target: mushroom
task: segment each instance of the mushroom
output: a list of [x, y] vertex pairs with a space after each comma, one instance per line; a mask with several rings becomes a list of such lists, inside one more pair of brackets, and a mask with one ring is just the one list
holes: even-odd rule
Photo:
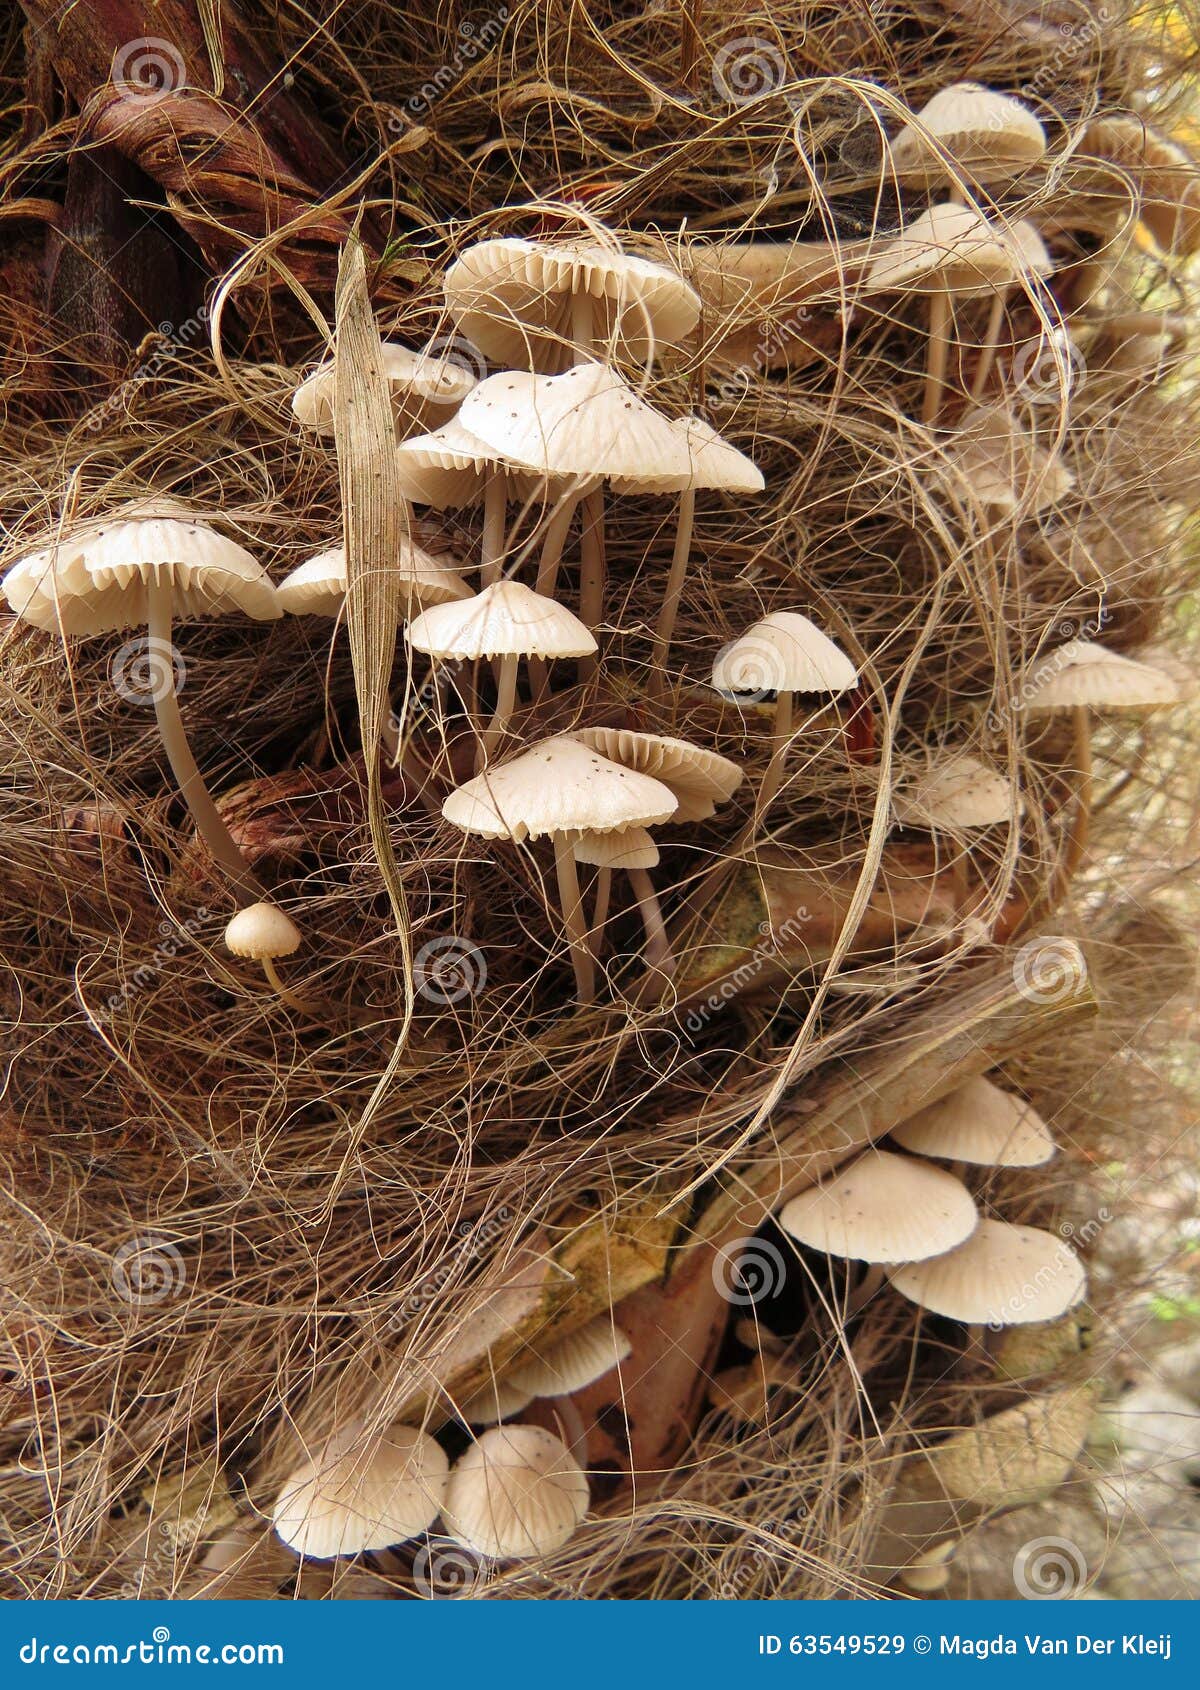
[[450, 1473], [442, 1514], [454, 1539], [477, 1553], [496, 1559], [532, 1558], [553, 1551], [567, 1542], [586, 1514], [590, 1495], [585, 1474], [561, 1440], [542, 1428], [527, 1424], [488, 1429], [460, 1458]]
[[63, 634], [96, 635], [144, 623], [148, 631], [143, 655], [153, 671], [153, 701], [163, 746], [184, 800], [203, 839], [231, 879], [242, 903], [258, 902], [262, 892], [211, 797], [188, 744], [176, 694], [175, 651], [171, 640], [173, 617], [194, 618], [238, 611], [257, 620], [276, 620], [282, 613], [274, 587], [261, 567], [246, 550], [176, 504], [154, 502], [123, 507], [105, 519], [87, 525], [37, 557], [44, 566], [40, 574], [34, 559], [24, 559], [7, 572], [2, 585], [14, 612], [41, 627], [58, 627]]
[[975, 1077], [891, 1130], [891, 1136], [902, 1148], [919, 1155], [986, 1167], [1029, 1167], [1043, 1165], [1054, 1157], [1057, 1147], [1044, 1121], [1028, 1101], [1006, 1092], [984, 1077]]
[[498, 1378], [493, 1377], [460, 1408], [460, 1418], [468, 1425], [488, 1426], [504, 1421], [521, 1412], [534, 1400], [535, 1393], [516, 1383], [510, 1375]]
[[518, 842], [545, 836], [553, 840], [560, 902], [580, 1000], [591, 1002], [595, 987], [593, 961], [587, 942], [571, 840], [580, 833], [618, 831], [633, 825], [648, 826], [667, 820], [677, 810], [676, 798], [666, 784], [613, 763], [575, 739], [565, 736], [547, 740], [507, 763], [484, 772], [450, 794], [442, 807], [446, 820], [466, 832]]
[[[397, 432], [401, 436], [424, 430], [450, 416], [475, 384], [477, 376], [437, 347], [417, 353], [400, 344], [382, 343], [382, 372], [388, 384]], [[296, 387], [291, 399], [293, 413], [302, 425], [322, 435], [333, 435], [334, 364], [328, 359]]]
[[823, 1254], [867, 1262], [870, 1269], [854, 1290], [853, 1308], [861, 1307], [883, 1281], [883, 1266], [938, 1256], [967, 1240], [978, 1223], [978, 1212], [969, 1191], [955, 1176], [917, 1160], [874, 1148], [829, 1179], [790, 1199], [778, 1216], [780, 1228], [798, 1242]]
[[515, 706], [518, 663], [521, 657], [536, 657], [545, 660], [589, 654], [598, 649], [594, 636], [573, 613], [553, 599], [542, 596], [518, 582], [507, 579], [485, 588], [480, 594], [455, 603], [445, 603], [424, 612], [409, 625], [407, 638], [412, 648], [438, 659], [473, 660], [484, 658], [500, 658], [494, 714], [480, 741], [478, 763], [486, 761], [500, 740]]
[[266, 901], [242, 907], [227, 924], [224, 934], [225, 945], [232, 955], [260, 962], [267, 980], [283, 1001], [305, 1014], [314, 1013], [314, 1006], [292, 993], [279, 976], [275, 966], [276, 960], [294, 954], [301, 942], [300, 929], [278, 906]]
[[941, 89], [903, 126], [891, 144], [891, 159], [898, 177], [931, 181], [955, 177], [955, 169], [982, 184], [1005, 182], [1045, 156], [1047, 144], [1044, 128], [1033, 112], [1017, 98], [965, 80]]
[[1086, 1274], [1077, 1256], [1066, 1241], [1044, 1230], [983, 1218], [968, 1240], [940, 1256], [887, 1268], [887, 1278], [902, 1295], [930, 1312], [971, 1325], [1005, 1326], [1051, 1320], [1063, 1314], [1080, 1301], [1086, 1289]]
[[569, 362], [592, 357], [597, 345], [611, 345], [618, 355], [639, 365], [647, 364], [659, 348], [682, 344], [699, 322], [700, 298], [681, 276], [664, 265], [584, 241], [554, 244], [509, 237], [484, 241], [468, 249], [447, 271], [444, 283], [446, 304], [459, 329], [495, 362], [553, 373]]
[[[1106, 181], [1110, 193], [1118, 191], [1118, 185], [1130, 176], [1135, 183], [1137, 214], [1162, 252], [1190, 257], [1200, 245], [1200, 193], [1195, 160], [1184, 148], [1148, 127], [1140, 117], [1118, 113], [1095, 119], [1085, 128], [1073, 161], [1077, 166], [1093, 158], [1118, 167]], [[1124, 215], [1128, 202], [1128, 190], [1120, 193], [1119, 217]]]
[[897, 1582], [906, 1589], [918, 1595], [933, 1595], [946, 1588], [950, 1580], [950, 1563], [958, 1547], [958, 1540], [950, 1538], [923, 1551], [897, 1573]]
[[761, 619], [723, 649], [713, 664], [712, 686], [724, 694], [773, 691], [777, 694], [773, 728], [774, 749], [758, 793], [758, 808], [764, 811], [779, 788], [792, 726], [795, 693], [838, 694], [858, 685], [858, 673], [848, 657], [805, 616], [792, 612], [774, 612]]
[[274, 1529], [283, 1542], [306, 1558], [325, 1559], [384, 1549], [416, 1537], [431, 1525], [443, 1507], [450, 1467], [445, 1453], [433, 1438], [413, 1426], [395, 1425], [379, 1436], [367, 1437], [361, 1423], [355, 1422], [333, 1435], [285, 1481], [271, 1512]]
[[1003, 405], [973, 406], [963, 414], [946, 454], [966, 480], [983, 509], [1003, 514], [1034, 515], [1060, 502], [1073, 488], [1076, 480], [1057, 455], [1038, 445], [1032, 433], [1023, 427]]
[[[279, 602], [286, 612], [297, 615], [340, 616], [344, 608], [347, 585], [345, 546], [335, 546], [319, 553], [298, 566], [280, 583], [277, 592]], [[457, 572], [461, 565], [445, 563], [406, 538], [402, 543], [396, 566], [409, 601], [404, 615], [411, 616], [418, 609], [471, 597], [471, 592]]]
[[648, 966], [670, 971], [673, 965], [670, 944], [655, 889], [647, 871], [658, 865], [661, 853], [646, 828], [634, 826], [610, 833], [585, 832], [579, 835], [572, 846], [575, 862], [599, 868], [589, 943], [593, 956], [597, 954], [608, 910], [612, 870], [619, 869], [627, 874], [638, 906], [646, 936], [644, 958]]
[[610, 1316], [602, 1315], [581, 1328], [548, 1346], [543, 1353], [523, 1361], [518, 1357], [508, 1373], [508, 1386], [530, 1392], [530, 1398], [553, 1398], [571, 1395], [606, 1375], [631, 1355], [632, 1345], [627, 1335], [614, 1325]]
[[927, 830], [950, 829], [975, 829], [1016, 822], [1024, 812], [1024, 803], [1012, 783], [991, 767], [965, 752], [955, 751], [936, 757], [922, 775], [893, 792], [892, 810], [897, 823]]
[[984, 294], [995, 288], [1008, 288], [1020, 275], [1020, 261], [1011, 243], [979, 213], [967, 207], [947, 202], [929, 207], [883, 248], [868, 270], [862, 286], [867, 293], [915, 291], [930, 295], [929, 340], [921, 421], [928, 427], [936, 421], [945, 385], [951, 323], [951, 297], [956, 294]]

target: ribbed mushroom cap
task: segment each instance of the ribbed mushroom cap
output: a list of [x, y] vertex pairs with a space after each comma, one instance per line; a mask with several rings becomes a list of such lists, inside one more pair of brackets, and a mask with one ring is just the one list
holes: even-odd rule
[[273, 1526], [284, 1543], [306, 1557], [324, 1559], [382, 1549], [404, 1542], [425, 1530], [441, 1511], [448, 1475], [448, 1459], [435, 1439], [413, 1427], [394, 1425], [381, 1437], [364, 1441], [363, 1428], [355, 1424], [334, 1435], [284, 1483], [272, 1511]]
[[513, 1383], [530, 1391], [534, 1397], [559, 1397], [573, 1394], [610, 1372], [631, 1354], [632, 1346], [627, 1335], [613, 1324], [609, 1317], [602, 1316], [526, 1360], [517, 1359], [509, 1376]]
[[867, 272], [864, 285], [867, 292], [920, 291], [985, 292], [995, 287], [1011, 285], [1020, 275], [1015, 251], [981, 214], [965, 206], [942, 202], [921, 213], [899, 235], [885, 245]]
[[[346, 593], [347, 577], [344, 546], [328, 549], [307, 560], [291, 572], [278, 587], [277, 596], [285, 611], [298, 615], [305, 614], [335, 617], [341, 613]], [[402, 577], [409, 610], [416, 606], [436, 605], [471, 598], [471, 592], [453, 568], [407, 539], [402, 541], [397, 568]]]
[[545, 369], [561, 369], [571, 337], [573, 296], [586, 295], [594, 302], [596, 336], [610, 342], [615, 332], [620, 354], [642, 365], [654, 350], [681, 344], [695, 327], [700, 311], [700, 297], [677, 273], [659, 264], [583, 242], [557, 245], [510, 237], [485, 241], [469, 249], [450, 268], [445, 277], [446, 304], [460, 329], [488, 356], [499, 363]]
[[534, 1398], [535, 1393], [519, 1384], [509, 1375], [491, 1379], [460, 1408], [460, 1418], [469, 1425], [490, 1426], [509, 1419], [524, 1410]]
[[86, 637], [114, 626], [108, 618], [119, 613], [123, 595], [116, 587], [101, 597], [100, 603], [89, 592], [90, 582], [66, 540], [60, 546], [43, 549], [19, 560], [6, 571], [0, 586], [12, 611], [27, 623], [44, 630], [71, 636]]
[[1080, 707], [1146, 709], [1177, 703], [1180, 691], [1174, 680], [1161, 670], [1087, 640], [1075, 639], [1034, 661], [1024, 674], [1021, 690], [1024, 708], [1032, 713]]
[[[448, 415], [458, 407], [476, 382], [475, 374], [440, 351], [430, 355], [397, 344], [384, 342], [382, 348], [382, 360], [397, 423], [410, 425]], [[328, 435], [333, 429], [334, 362], [326, 361], [298, 385], [292, 396], [292, 411], [303, 426]]]
[[443, 805], [445, 819], [467, 832], [517, 841], [551, 835], [620, 830], [634, 825], [651, 826], [671, 818], [677, 807], [674, 794], [666, 784], [612, 762], [577, 740], [564, 736], [545, 741], [508, 762], [473, 778], [448, 796]]
[[1200, 243], [1200, 190], [1195, 161], [1183, 147], [1151, 130], [1138, 118], [1121, 113], [1093, 120], [1084, 131], [1075, 159], [1077, 163], [1093, 157], [1115, 164], [1134, 177], [1138, 190], [1137, 213], [1163, 251], [1190, 255]]
[[[54, 583], [43, 577], [26, 601], [24, 614], [32, 607], [35, 616], [55, 618], [55, 589], [73, 628], [81, 634], [97, 634], [144, 623], [147, 618], [147, 584], [167, 580], [172, 586], [174, 614], [180, 619], [239, 612], [259, 620], [276, 620], [282, 613], [275, 590], [263, 569], [245, 549], [176, 505], [141, 502], [80, 528], [60, 542], [53, 561]], [[30, 558], [15, 566], [17, 595], [26, 594], [33, 575]]]
[[689, 484], [693, 469], [691, 437], [646, 403], [616, 371], [600, 363], [584, 362], [554, 377], [517, 370], [503, 372], [482, 382], [464, 403], [458, 419], [464, 427], [514, 462], [540, 472], [567, 475], [599, 475], [641, 482]]
[[544, 486], [548, 497], [557, 497], [578, 478], [570, 476], [541, 476], [521, 468], [470, 432], [456, 416], [434, 431], [403, 442], [396, 451], [401, 493], [412, 501], [439, 509], [465, 508], [482, 500], [491, 472], [502, 469], [513, 492], [522, 499], [535, 495]]
[[999, 773], [968, 753], [944, 753], [922, 775], [893, 793], [892, 808], [897, 822], [925, 829], [985, 827], [1014, 821], [1024, 812], [1024, 803], [1011, 783]]
[[941, 1254], [969, 1237], [979, 1218], [969, 1191], [953, 1175], [917, 1160], [873, 1149], [830, 1178], [787, 1202], [778, 1219], [783, 1230], [802, 1244], [831, 1255], [875, 1263], [909, 1262]]
[[641, 827], [631, 827], [610, 833], [583, 833], [573, 843], [573, 853], [577, 862], [604, 868], [630, 870], [655, 868], [660, 860], [659, 849], [649, 832]]
[[673, 737], [610, 727], [579, 728], [572, 736], [615, 762], [665, 783], [679, 801], [673, 819], [682, 822], [705, 820], [730, 799], [743, 780], [743, 771], [737, 763], [713, 751]]
[[681, 436], [688, 454], [689, 468], [686, 474], [658, 475], [646, 472], [631, 477], [619, 476], [613, 478], [613, 488], [620, 494], [681, 492], [690, 489], [757, 493], [765, 488], [765, 477], [751, 459], [728, 442], [701, 417], [686, 417], [670, 421], [669, 427]]
[[964, 413], [948, 452], [979, 502], [987, 509], [1008, 513], [1025, 503], [1032, 515], [1059, 502], [1073, 489], [1076, 480], [1058, 455], [1043, 448], [1003, 405], [973, 407]]
[[905, 1149], [919, 1155], [995, 1167], [1026, 1167], [1043, 1165], [1056, 1154], [1056, 1145], [1041, 1115], [1025, 1100], [1003, 1090], [984, 1077], [974, 1077], [939, 1101], [923, 1109], [893, 1129], [891, 1137]]
[[940, 163], [932, 153], [927, 136], [932, 137], [966, 171], [982, 184], [1003, 179], [1045, 155], [1047, 145], [1045, 131], [1034, 113], [1019, 100], [973, 82], [958, 82], [938, 91], [903, 128], [892, 143], [892, 158], [898, 173], [905, 174], [913, 168], [942, 174]]
[[1037, 227], [1030, 220], [1022, 219], [1013, 224], [1008, 231], [1008, 236], [1024, 268], [1039, 279], [1047, 278], [1054, 273], [1054, 261]]
[[712, 684], [718, 691], [730, 693], [768, 691], [839, 693], [855, 686], [859, 678], [853, 664], [834, 642], [804, 616], [794, 612], [774, 612], [755, 623], [720, 653], [712, 670]]
[[478, 1553], [496, 1559], [530, 1558], [553, 1551], [567, 1542], [586, 1514], [589, 1498], [587, 1478], [561, 1440], [538, 1426], [518, 1425], [492, 1428], [467, 1449], [451, 1471], [442, 1513], [453, 1538]]
[[300, 930], [283, 911], [273, 904], [263, 901], [239, 910], [228, 923], [224, 935], [225, 946], [233, 955], [254, 960], [275, 959], [294, 954], [301, 942]]
[[1065, 1241], [1041, 1229], [981, 1218], [974, 1234], [954, 1250], [933, 1259], [888, 1268], [888, 1280], [908, 1299], [934, 1313], [969, 1324], [1014, 1325], [1055, 1319], [1076, 1304], [1086, 1291], [1086, 1274], [1077, 1256]]
[[408, 626], [408, 639], [414, 649], [439, 658], [469, 659], [505, 656], [534, 656], [547, 659], [594, 654], [599, 649], [595, 637], [567, 607], [513, 580], [502, 580], [459, 602], [442, 604], [424, 612]]

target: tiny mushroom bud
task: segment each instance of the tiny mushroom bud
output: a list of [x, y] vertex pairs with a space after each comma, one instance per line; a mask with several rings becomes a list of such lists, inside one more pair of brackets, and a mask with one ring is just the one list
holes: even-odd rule
[[293, 921], [274, 904], [265, 901], [241, 908], [227, 924], [224, 935], [225, 945], [232, 955], [260, 962], [266, 977], [281, 999], [306, 1014], [317, 1012], [315, 1006], [297, 997], [283, 982], [275, 967], [276, 960], [293, 954], [299, 947], [302, 935]]

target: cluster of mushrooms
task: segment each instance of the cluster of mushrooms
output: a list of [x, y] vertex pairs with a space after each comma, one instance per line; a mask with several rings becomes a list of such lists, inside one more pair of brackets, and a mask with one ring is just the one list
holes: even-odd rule
[[[671, 644], [686, 589], [696, 497], [706, 491], [734, 498], [763, 490], [760, 470], [701, 418], [664, 416], [629, 376], [687, 344], [702, 316], [698, 292], [669, 265], [621, 252], [613, 241], [491, 239], [469, 248], [444, 276], [446, 311], [495, 373], [467, 369], [441, 346], [385, 345], [401, 493], [416, 508], [480, 510], [476, 557], [433, 556], [413, 539], [394, 559], [411, 666], [427, 661], [453, 680], [473, 740], [474, 774], [452, 791], [393, 729], [385, 752], [413, 771], [425, 802], [459, 830], [500, 842], [551, 841], [562, 925], [579, 999], [596, 996], [596, 969], [619, 870], [645, 929], [644, 962], [667, 976], [673, 967], [668, 932], [650, 874], [660, 846], [650, 830], [704, 820], [732, 798], [744, 778], [737, 764], [716, 751], [670, 735], [597, 724], [526, 743], [520, 720], [553, 692], [565, 663], [585, 708], [606, 655], [606, 501], [635, 493], [675, 501], [658, 615], [640, 694], [669, 727]], [[987, 517], [1044, 512], [1063, 500], [1073, 479], [1051, 449], [1005, 404], [987, 399], [1010, 297], [1019, 290], [1036, 298], [1054, 264], [1038, 230], [1029, 222], [1000, 224], [962, 201], [964, 177], [997, 191], [1047, 152], [1041, 122], [1019, 100], [965, 83], [940, 92], [890, 143], [890, 165], [899, 181], [947, 196], [881, 243], [858, 281], [861, 298], [929, 298], [929, 332], [922, 418], [943, 465], [966, 482]], [[572, 1445], [543, 1426], [510, 1421], [534, 1400], [551, 1398], [571, 1439], [570, 1395], [621, 1362], [629, 1349], [607, 1319], [537, 1357], [515, 1362], [443, 1424], [485, 1427], [454, 1464], [432, 1433], [405, 1424], [369, 1436], [359, 1422], [341, 1427], [287, 1480], [272, 1511], [282, 1539], [318, 1559], [406, 1543], [440, 1525], [446, 1540], [494, 1560], [541, 1554], [567, 1541], [589, 1505], [581, 1433]], [[790, 1201], [779, 1217], [787, 1233], [807, 1247], [868, 1264], [850, 1298], [859, 1306], [885, 1279], [924, 1308], [969, 1324], [1051, 1320], [1083, 1294], [1084, 1270], [1063, 1240], [981, 1216], [962, 1178], [962, 1167], [1032, 1167], [1054, 1153], [1036, 1113], [986, 1080], [977, 1080], [893, 1131], [898, 1150], [871, 1150], [840, 1174]], [[251, 554], [174, 498], [143, 501], [56, 533], [6, 572], [3, 591], [14, 613], [64, 638], [142, 628], [150, 661], [170, 666], [175, 621], [229, 614], [269, 621], [285, 614], [340, 618], [348, 591], [344, 548], [330, 544], [275, 586]], [[793, 701], [798, 695], [836, 697], [859, 684], [852, 660], [798, 611], [771, 611], [718, 654], [710, 684], [724, 695], [774, 694], [773, 749], [754, 802], [759, 815], [777, 794], [793, 736]], [[188, 745], [174, 685], [167, 673], [153, 691], [164, 750], [184, 801], [240, 905], [225, 934], [234, 955], [258, 960], [272, 987], [301, 1010], [274, 965], [301, 945], [301, 930], [264, 892], [223, 821]], [[1080, 637], [1034, 661], [1017, 688], [1027, 714], [1070, 712], [1075, 724], [1081, 779], [1089, 766], [1089, 711], [1155, 708], [1179, 698], [1178, 681], [1155, 666]], [[951, 747], [904, 774], [891, 798], [899, 824], [936, 831], [1018, 824], [1022, 797], [999, 770]], [[972, 301], [990, 301], [966, 411], [947, 429], [941, 423], [958, 311]], [[323, 365], [295, 389], [292, 408], [302, 427], [330, 435], [334, 427], [332, 363]], [[1092, 151], [1120, 163], [1131, 140], [1110, 123]], [[568, 557], [577, 553], [578, 601], [563, 602]], [[580, 866], [595, 870], [592, 909], [585, 913]], [[1167, 194], [1149, 209], [1165, 218], [1184, 215]]]

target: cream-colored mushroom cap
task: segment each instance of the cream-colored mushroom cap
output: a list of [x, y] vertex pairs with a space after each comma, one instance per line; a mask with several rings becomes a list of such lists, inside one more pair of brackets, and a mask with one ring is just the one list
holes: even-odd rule
[[493, 471], [502, 470], [516, 495], [524, 500], [544, 488], [548, 497], [558, 497], [567, 486], [574, 486], [577, 478], [569, 476], [542, 476], [511, 463], [509, 459], [473, 434], [455, 416], [433, 432], [407, 440], [396, 449], [401, 494], [414, 502], [440, 509], [465, 508], [481, 500]]
[[1011, 226], [1007, 233], [1023, 268], [1039, 279], [1045, 279], [1054, 273], [1054, 261], [1037, 227], [1027, 219], [1021, 219]]
[[494, 1559], [528, 1558], [551, 1552], [566, 1543], [585, 1516], [590, 1498], [585, 1474], [561, 1440], [537, 1426], [517, 1425], [492, 1428], [471, 1445], [451, 1471], [442, 1512], [444, 1521], [455, 1539], [476, 1552]]
[[647, 830], [641, 827], [631, 827], [610, 833], [582, 833], [573, 842], [573, 853], [577, 862], [603, 868], [627, 870], [647, 869], [657, 866], [660, 859], [659, 848]]
[[1180, 689], [1171, 677], [1159, 669], [1078, 637], [1033, 662], [1026, 670], [1020, 692], [1025, 709], [1034, 713], [1081, 707], [1143, 709], [1177, 703]]
[[1091, 157], [1110, 161], [1135, 178], [1136, 204], [1139, 217], [1163, 251], [1192, 254], [1200, 240], [1200, 189], [1195, 160], [1185, 149], [1148, 128], [1140, 118], [1118, 113], [1094, 120], [1084, 132], [1075, 161]]
[[585, 625], [565, 606], [513, 580], [502, 580], [459, 602], [439, 605], [418, 616], [408, 627], [408, 639], [414, 649], [435, 657], [461, 660], [505, 656], [533, 656], [549, 659], [593, 654], [599, 649], [595, 638]]
[[1005, 1167], [1028, 1167], [1046, 1164], [1056, 1153], [1056, 1145], [1046, 1125], [1032, 1105], [980, 1076], [971, 1080], [894, 1128], [891, 1137], [906, 1150], [923, 1156], [941, 1158], [982, 1166]]
[[300, 930], [285, 913], [274, 904], [262, 901], [239, 910], [228, 923], [224, 935], [225, 946], [233, 955], [256, 960], [270, 960], [294, 954], [301, 942]]
[[658, 263], [581, 242], [556, 245], [509, 237], [485, 241], [469, 249], [451, 266], [445, 277], [445, 301], [458, 326], [480, 349], [497, 362], [540, 369], [559, 368], [570, 353], [573, 296], [584, 295], [593, 301], [596, 338], [615, 342], [619, 353], [642, 365], [653, 351], [682, 343], [699, 320], [700, 297], [677, 273]]
[[712, 671], [712, 684], [718, 691], [728, 693], [768, 691], [810, 693], [839, 693], [855, 686], [859, 678], [853, 664], [834, 642], [804, 616], [794, 612], [774, 612], [755, 623], [719, 654]]
[[689, 435], [647, 404], [616, 371], [600, 363], [584, 362], [554, 377], [513, 369], [488, 378], [466, 399], [458, 417], [461, 425], [516, 463], [543, 473], [675, 482], [688, 486], [694, 468]]
[[524, 1410], [534, 1398], [535, 1393], [516, 1382], [510, 1375], [490, 1380], [460, 1408], [460, 1418], [469, 1425], [488, 1426], [507, 1420]]
[[557, 1397], [573, 1394], [610, 1372], [630, 1355], [632, 1348], [629, 1338], [606, 1316], [602, 1316], [526, 1360], [517, 1358], [510, 1376], [513, 1383], [528, 1390], [536, 1397]]
[[[335, 617], [341, 613], [345, 601], [347, 578], [344, 546], [327, 549], [297, 567], [286, 577], [277, 590], [282, 607], [292, 614], [305, 614]], [[407, 539], [402, 541], [396, 570], [401, 576], [409, 606], [436, 605], [471, 598], [471, 592], [454, 568]]]
[[953, 1175], [917, 1160], [873, 1149], [832, 1177], [789, 1201], [778, 1216], [781, 1229], [802, 1244], [831, 1255], [875, 1263], [909, 1262], [943, 1253], [970, 1236], [979, 1218], [969, 1191]]
[[[382, 346], [383, 373], [389, 385], [393, 408], [398, 421], [451, 413], [476, 383], [476, 374], [443, 351], [417, 352], [399, 344], [385, 342]], [[334, 364], [327, 360], [298, 385], [292, 396], [292, 411], [301, 425], [325, 434], [333, 431]]]
[[743, 780], [743, 771], [737, 763], [711, 750], [677, 738], [627, 729], [597, 727], [577, 729], [573, 736], [611, 760], [661, 781], [673, 791], [679, 804], [672, 819], [683, 822], [701, 821], [713, 815], [717, 807], [730, 799]]
[[1079, 1302], [1086, 1290], [1086, 1274], [1078, 1258], [1066, 1241], [1040, 1229], [982, 1218], [973, 1236], [948, 1253], [926, 1261], [916, 1261], [887, 1269], [890, 1282], [908, 1299], [934, 1313], [969, 1324], [1016, 1325], [1055, 1319]]
[[944, 202], [922, 213], [880, 251], [867, 272], [864, 285], [867, 292], [914, 290], [919, 291], [985, 292], [997, 286], [1007, 286], [1019, 278], [1019, 266], [1015, 251], [981, 214], [965, 206]]
[[285, 1481], [271, 1513], [274, 1529], [283, 1542], [305, 1557], [323, 1559], [383, 1549], [415, 1537], [433, 1523], [442, 1507], [448, 1476], [448, 1460], [437, 1441], [415, 1427], [394, 1425], [381, 1437], [367, 1438], [357, 1423], [332, 1437]]
[[897, 170], [904, 175], [912, 168], [940, 167], [927, 137], [931, 137], [980, 183], [1004, 179], [1019, 168], [1043, 158], [1048, 144], [1043, 126], [1031, 110], [1016, 98], [968, 81], [955, 83], [937, 92], [903, 128], [892, 143], [892, 156]]
[[675, 796], [665, 783], [616, 764], [575, 739], [564, 736], [545, 741], [508, 762], [482, 773], [449, 795], [442, 806], [446, 820], [466, 831], [492, 838], [524, 839], [581, 832], [607, 832], [635, 825], [652, 826], [671, 818], [677, 808]]
[[701, 417], [686, 417], [670, 421], [669, 427], [681, 436], [688, 456], [689, 468], [686, 474], [658, 475], [648, 472], [630, 477], [614, 476], [612, 484], [617, 493], [658, 493], [681, 492], [690, 489], [757, 493], [765, 488], [765, 477], [751, 459], [728, 442]]
[[40, 629], [70, 636], [88, 637], [112, 627], [111, 615], [119, 614], [123, 595], [118, 587], [101, 596], [89, 593], [89, 580], [67, 542], [59, 546], [42, 549], [17, 561], [7, 571], [0, 586], [12, 611], [24, 621]]
[[970, 485], [973, 496], [987, 509], [1009, 513], [1024, 505], [1032, 515], [1059, 503], [1073, 488], [1076, 480], [1057, 454], [1042, 448], [1031, 433], [1020, 425], [1004, 406], [973, 406], [963, 416], [947, 453]]
[[1013, 784], [997, 771], [965, 752], [943, 754], [920, 776], [895, 791], [892, 802], [893, 813], [898, 823], [925, 829], [977, 828], [1013, 822], [1024, 812], [1024, 804]]

